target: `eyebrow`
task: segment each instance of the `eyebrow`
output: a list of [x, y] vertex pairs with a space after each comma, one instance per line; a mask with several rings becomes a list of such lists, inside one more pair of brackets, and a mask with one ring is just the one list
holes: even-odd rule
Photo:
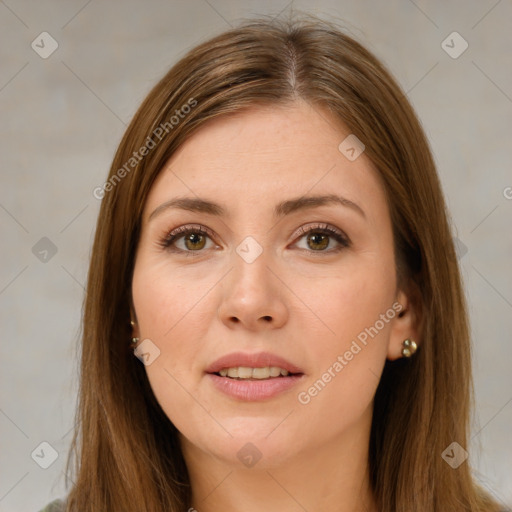
[[[366, 218], [365, 213], [359, 205], [349, 199], [333, 194], [328, 195], [310, 196], [304, 196], [287, 200], [277, 204], [274, 209], [274, 217], [279, 218], [290, 214], [300, 210], [304, 210], [322, 206], [339, 205], [350, 208], [358, 213], [364, 218]], [[220, 205], [216, 203], [202, 198], [186, 197], [178, 197], [165, 202], [156, 208], [149, 216], [148, 221], [162, 213], [170, 209], [179, 209], [222, 217], [229, 217], [227, 211]]]

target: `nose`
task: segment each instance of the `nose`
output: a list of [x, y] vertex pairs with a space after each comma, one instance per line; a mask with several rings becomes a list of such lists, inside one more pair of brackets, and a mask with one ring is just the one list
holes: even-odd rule
[[286, 303], [286, 296], [290, 293], [277, 272], [269, 267], [270, 262], [264, 252], [256, 260], [250, 263], [246, 261], [235, 252], [233, 254], [233, 268], [222, 282], [222, 297], [218, 312], [221, 321], [230, 328], [243, 328], [254, 331], [280, 328], [288, 321], [289, 310]]

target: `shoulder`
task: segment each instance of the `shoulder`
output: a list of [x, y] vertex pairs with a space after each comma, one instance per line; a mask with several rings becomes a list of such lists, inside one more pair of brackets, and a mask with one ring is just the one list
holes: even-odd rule
[[61, 500], [62, 499], [58, 499], [53, 501], [40, 510], [40, 512], [65, 512], [65, 501]]

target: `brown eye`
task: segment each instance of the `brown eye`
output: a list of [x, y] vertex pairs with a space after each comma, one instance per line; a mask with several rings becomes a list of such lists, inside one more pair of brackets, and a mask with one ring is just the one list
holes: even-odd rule
[[188, 234], [184, 238], [185, 246], [190, 250], [199, 250], [204, 248], [206, 244], [206, 238], [203, 234], [193, 232]]
[[321, 233], [314, 233], [307, 236], [307, 242], [309, 247], [314, 250], [322, 250], [329, 246], [329, 236], [325, 234]]
[[209, 249], [214, 248], [213, 235], [208, 228], [200, 225], [190, 225], [188, 226], [182, 226], [172, 231], [159, 241], [159, 245], [163, 248], [171, 252], [179, 253], [192, 256], [204, 253]]
[[295, 243], [299, 248], [312, 254], [325, 255], [338, 252], [345, 248], [349, 247], [351, 243], [348, 237], [339, 229], [326, 224], [318, 224], [311, 226], [301, 227], [295, 235], [299, 237], [299, 241]]

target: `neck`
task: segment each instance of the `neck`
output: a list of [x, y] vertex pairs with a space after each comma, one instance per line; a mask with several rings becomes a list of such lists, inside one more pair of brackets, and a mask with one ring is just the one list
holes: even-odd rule
[[192, 489], [192, 507], [199, 512], [237, 512], [243, 507], [244, 512], [277, 512], [321, 510], [325, 512], [378, 512], [370, 484], [368, 466], [368, 450], [371, 421], [371, 409], [362, 421], [329, 440], [308, 449], [297, 451], [283, 463], [275, 465], [265, 464], [263, 460], [251, 468], [243, 468], [209, 455], [182, 438], [182, 448], [189, 472]]

